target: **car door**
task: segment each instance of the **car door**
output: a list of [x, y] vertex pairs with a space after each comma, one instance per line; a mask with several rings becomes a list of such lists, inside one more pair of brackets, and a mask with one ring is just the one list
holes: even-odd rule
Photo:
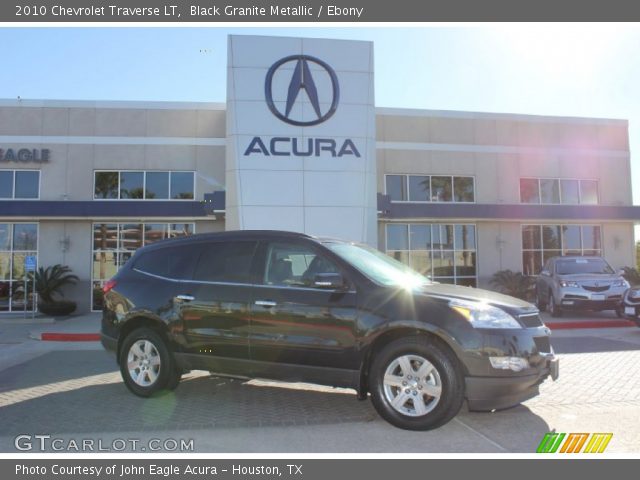
[[[252, 309], [250, 345], [250, 354], [255, 370], [254, 375], [331, 384], [348, 383], [349, 370], [357, 370], [359, 366], [356, 359], [357, 337], [357, 297], [356, 290], [343, 269], [321, 249], [313, 244], [289, 240], [263, 243], [257, 260], [264, 266], [256, 286]], [[340, 273], [345, 281], [344, 288], [328, 288], [313, 285], [317, 274]]]
[[188, 353], [198, 357], [196, 361], [200, 367], [223, 373], [248, 374], [249, 346], [249, 320], [252, 298], [252, 265], [257, 245], [257, 241], [238, 241], [234, 242], [213, 242], [204, 244], [194, 271], [193, 279], [182, 283], [182, 292], [173, 300], [179, 304], [184, 337]]

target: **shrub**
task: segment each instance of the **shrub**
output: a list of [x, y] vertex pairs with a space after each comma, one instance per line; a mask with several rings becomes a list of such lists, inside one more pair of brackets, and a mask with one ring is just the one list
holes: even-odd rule
[[489, 283], [502, 293], [525, 300], [531, 300], [533, 297], [535, 278], [530, 276], [525, 275], [521, 272], [515, 272], [511, 270], [502, 270], [495, 273]]
[[64, 296], [62, 290], [63, 286], [76, 284], [78, 280], [77, 276], [71, 273], [71, 269], [65, 265], [57, 264], [46, 268], [40, 267], [35, 273], [35, 289], [39, 296], [42, 303], [55, 303], [54, 295]]
[[636, 286], [640, 285], [640, 272], [635, 268], [626, 266], [622, 268], [623, 272], [623, 276], [632, 286]]

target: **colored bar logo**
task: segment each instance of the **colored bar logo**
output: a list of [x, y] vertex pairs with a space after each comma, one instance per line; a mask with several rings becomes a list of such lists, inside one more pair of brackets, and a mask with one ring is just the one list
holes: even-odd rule
[[613, 435], [612, 433], [572, 433], [568, 434], [562, 433], [550, 432], [545, 434], [535, 453], [603, 453], [610, 441]]

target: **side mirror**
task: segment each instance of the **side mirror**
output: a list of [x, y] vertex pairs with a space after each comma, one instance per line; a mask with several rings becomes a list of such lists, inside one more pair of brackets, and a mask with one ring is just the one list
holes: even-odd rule
[[625, 274], [625, 270], [621, 268], [622, 269], [618, 269], [616, 273], [617, 273], [618, 276], [624, 276]]
[[313, 286], [317, 288], [337, 290], [345, 289], [345, 281], [342, 275], [338, 273], [321, 273], [314, 276]]

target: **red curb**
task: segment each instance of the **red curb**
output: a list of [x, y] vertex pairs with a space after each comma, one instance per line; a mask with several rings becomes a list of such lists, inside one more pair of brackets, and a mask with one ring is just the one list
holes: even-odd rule
[[635, 327], [636, 325], [634, 322], [626, 320], [604, 320], [600, 321], [592, 321], [558, 322], [556, 323], [552, 322], [544, 324], [552, 330], [569, 329], [578, 329], [601, 328], [614, 328]]
[[90, 341], [100, 341], [100, 334], [96, 333], [41, 333], [41, 341], [62, 341], [71, 342], [75, 341], [79, 342]]

